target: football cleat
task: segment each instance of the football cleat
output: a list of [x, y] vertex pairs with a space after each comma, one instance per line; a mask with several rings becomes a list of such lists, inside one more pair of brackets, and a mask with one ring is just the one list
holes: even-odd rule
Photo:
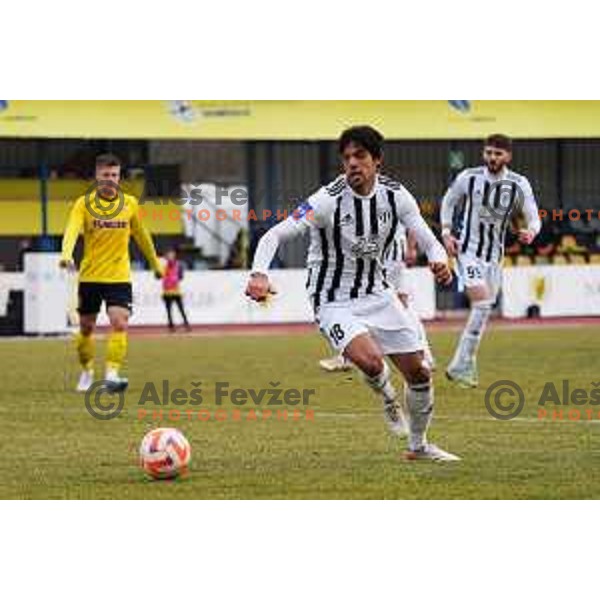
[[128, 386], [128, 379], [119, 376], [117, 371], [111, 370], [107, 370], [104, 382], [106, 388], [109, 393], [118, 393], [122, 392], [126, 390]]
[[430, 460], [436, 462], [454, 462], [459, 461], [462, 459], [455, 455], [445, 451], [433, 444], [427, 443], [418, 449], [406, 451], [405, 458], [408, 460]]
[[450, 365], [446, 371], [446, 378], [456, 383], [462, 388], [475, 388], [479, 385], [477, 367], [475, 361], [470, 362], [472, 363], [461, 368]]
[[328, 372], [335, 372], [346, 371], [350, 370], [352, 366], [351, 362], [346, 360], [342, 355], [337, 355], [337, 356], [325, 359], [320, 360], [319, 364], [322, 369]]
[[94, 381], [94, 373], [93, 369], [88, 370], [82, 370], [76, 389], [77, 393], [78, 392], [84, 393], [88, 391], [92, 385]]

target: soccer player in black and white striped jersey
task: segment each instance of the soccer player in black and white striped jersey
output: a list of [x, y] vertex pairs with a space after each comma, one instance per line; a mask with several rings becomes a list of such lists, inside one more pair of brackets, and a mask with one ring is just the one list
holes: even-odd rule
[[[399, 299], [408, 310], [413, 310], [411, 306], [411, 295], [407, 287], [406, 269], [416, 263], [418, 250], [416, 237], [410, 231], [406, 231], [402, 225], [398, 223], [395, 237], [390, 245], [384, 260], [388, 283], [397, 294]], [[342, 351], [333, 356], [320, 360], [319, 364], [322, 369], [328, 372], [343, 372], [352, 369], [352, 363], [345, 357]], [[434, 365], [434, 361], [424, 327], [419, 317], [415, 314], [419, 327], [421, 336], [425, 341], [424, 358], [431, 369]]]
[[381, 395], [384, 403], [384, 414], [391, 430], [398, 435], [405, 435], [407, 424], [385, 360], [386, 355], [403, 375], [407, 383], [406, 400], [408, 411], [408, 458], [450, 461], [459, 458], [427, 442], [427, 431], [433, 414], [433, 389], [430, 370], [424, 360], [424, 346], [414, 314], [404, 307], [387, 281], [384, 260], [399, 224], [414, 232], [420, 247], [425, 251], [436, 280], [442, 284], [450, 284], [452, 277], [446, 253], [421, 216], [416, 201], [402, 185], [379, 174], [383, 156], [383, 137], [371, 126], [349, 128], [342, 133], [338, 144], [345, 174], [312, 195], [295, 214], [268, 231], [258, 243], [246, 294], [258, 302], [268, 298], [270, 288], [268, 270], [280, 244], [286, 240], [306, 232], [310, 233], [310, 245], [307, 259], [308, 273], [307, 289], [313, 304], [316, 321], [335, 351], [343, 351], [346, 357], [362, 371], [369, 386]]
[[[512, 143], [510, 138], [501, 134], [493, 134], [484, 141], [483, 156], [484, 166], [464, 170], [457, 177], [443, 198], [441, 210], [442, 237], [448, 254], [457, 258], [457, 268], [471, 305], [469, 317], [454, 355], [446, 371], [447, 377], [463, 387], [474, 387], [478, 386], [477, 352], [492, 308], [496, 300], [501, 284], [501, 266], [504, 255], [505, 234], [508, 228], [517, 217], [524, 217], [525, 227], [517, 231], [520, 243], [530, 245], [541, 228], [537, 205], [529, 182], [526, 177], [507, 168], [512, 158]], [[455, 210], [464, 202], [459, 236], [454, 236], [453, 223]]]

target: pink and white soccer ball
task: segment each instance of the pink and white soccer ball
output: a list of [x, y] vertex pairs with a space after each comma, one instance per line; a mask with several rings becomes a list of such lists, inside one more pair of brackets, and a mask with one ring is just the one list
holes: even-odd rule
[[147, 433], [142, 440], [140, 448], [140, 464], [144, 471], [154, 479], [171, 479], [186, 472], [191, 458], [191, 447], [184, 435], [178, 430], [174, 428], [157, 428]]

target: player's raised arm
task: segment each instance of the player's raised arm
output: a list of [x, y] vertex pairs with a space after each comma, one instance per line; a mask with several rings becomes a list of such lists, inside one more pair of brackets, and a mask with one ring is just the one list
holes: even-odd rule
[[525, 177], [519, 184], [523, 195], [523, 200], [522, 213], [526, 222], [526, 227], [518, 232], [519, 241], [524, 244], [531, 244], [541, 229], [541, 221], [539, 217], [538, 207], [529, 181]]
[[271, 290], [268, 275], [268, 271], [280, 245], [284, 242], [300, 235], [307, 231], [309, 227], [316, 225], [320, 203], [318, 193], [295, 210], [291, 216], [274, 226], [263, 235], [258, 243], [252, 265], [250, 278], [246, 290], [246, 295], [259, 302], [266, 300]]
[[69, 215], [66, 227], [63, 235], [61, 256], [59, 264], [61, 268], [65, 268], [70, 269], [74, 268], [73, 257], [73, 252], [79, 235], [83, 227], [85, 206], [83, 198], [79, 198], [75, 203]]
[[156, 277], [160, 278], [163, 274], [163, 267], [158, 258], [151, 235], [139, 216], [139, 208], [137, 205], [131, 218], [131, 231], [133, 238], [145, 257]]
[[431, 268], [438, 282], [444, 285], [448, 285], [452, 280], [452, 274], [448, 266], [448, 257], [446, 252], [422, 217], [415, 199], [404, 187], [397, 195], [398, 216], [400, 220], [407, 229], [413, 232], [418, 246], [427, 256]]
[[458, 252], [458, 241], [452, 234], [452, 227], [455, 210], [459, 206], [463, 199], [465, 194], [464, 183], [465, 179], [462, 171], [448, 189], [442, 200], [440, 211], [440, 219], [442, 231], [442, 237], [447, 253], [452, 256], [456, 256]]

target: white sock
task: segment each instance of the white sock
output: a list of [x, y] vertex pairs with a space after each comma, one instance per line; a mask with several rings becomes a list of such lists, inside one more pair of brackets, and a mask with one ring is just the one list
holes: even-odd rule
[[110, 381], [111, 380], [115, 380], [119, 378], [119, 374], [117, 370], [113, 368], [107, 368], [105, 374], [105, 379]]
[[368, 385], [375, 391], [384, 397], [385, 402], [391, 402], [395, 400], [396, 395], [396, 391], [390, 380], [390, 371], [389, 367], [385, 361], [383, 361], [383, 370], [377, 375], [373, 377], [365, 376], [365, 379]]
[[424, 358], [430, 367], [433, 367], [434, 363], [434, 360], [429, 341], [422, 321], [418, 318], [418, 332], [420, 340], [423, 342], [424, 348]]
[[457, 348], [453, 362], [463, 363], [472, 361], [476, 356], [485, 328], [491, 312], [491, 305], [486, 301], [482, 302], [476, 302], [472, 304], [469, 317]]
[[406, 397], [406, 402], [410, 417], [409, 421], [410, 425], [409, 450], [416, 450], [427, 444], [427, 433], [433, 414], [433, 386], [431, 381], [426, 383], [407, 385], [405, 389]]

